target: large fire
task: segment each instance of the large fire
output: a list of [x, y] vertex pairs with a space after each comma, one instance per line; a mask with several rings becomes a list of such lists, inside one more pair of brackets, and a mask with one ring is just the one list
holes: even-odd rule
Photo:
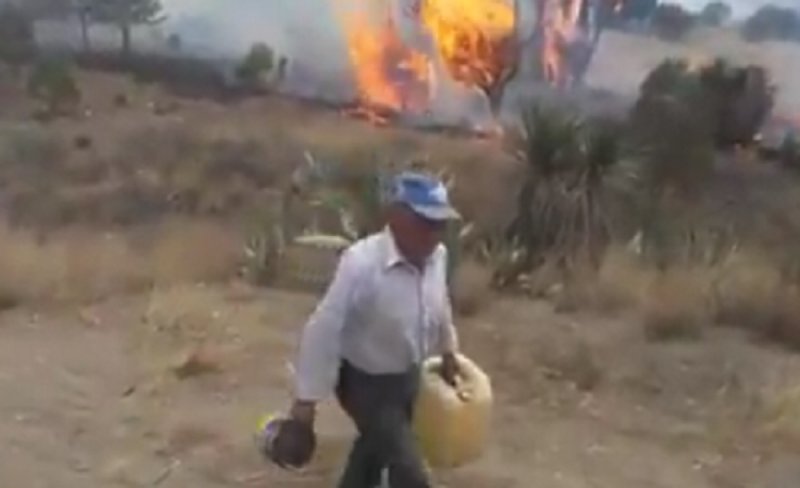
[[404, 44], [398, 35], [391, 17], [376, 25], [371, 21], [364, 12], [353, 12], [348, 15], [346, 34], [348, 42], [348, 52], [352, 64], [361, 101], [374, 107], [399, 111], [416, 111], [425, 109], [428, 95], [429, 65], [427, 57], [422, 53], [412, 50]]
[[541, 34], [541, 66], [543, 77], [550, 83], [557, 86], [563, 86], [568, 79], [564, 69], [564, 62], [566, 46], [573, 41], [577, 31], [576, 27], [581, 13], [582, 0], [537, 0], [537, 17], [539, 21], [539, 27]]
[[[445, 73], [452, 81], [471, 88], [477, 88], [488, 95], [519, 60], [517, 2], [529, 1], [536, 11], [536, 35], [530, 40], [537, 43], [538, 65], [543, 79], [556, 86], [563, 86], [570, 81], [566, 65], [570, 46], [581, 32], [578, 25], [586, 7], [591, 1], [608, 1], [616, 3], [620, 0], [384, 0], [380, 2], [376, 0], [363, 4], [361, 9], [351, 9], [342, 16], [349, 56], [362, 108], [370, 107], [367, 111], [375, 110], [423, 112], [428, 108], [438, 73]], [[414, 25], [423, 41], [411, 43], [402, 33], [401, 22]], [[399, 13], [390, 5], [403, 5]]]
[[504, 0], [427, 0], [422, 3], [420, 15], [422, 23], [429, 32], [451, 77], [458, 82], [479, 87], [486, 90], [499, 80], [507, 64], [508, 45], [512, 40], [515, 27], [514, 9]]
[[401, 13], [419, 24], [433, 51], [426, 52], [404, 42], [398, 32], [398, 26], [389, 9], [376, 14], [374, 9], [351, 9], [342, 15], [348, 50], [361, 103], [371, 107], [399, 111], [412, 111], [421, 112], [427, 110], [436, 71], [435, 63], [442, 63], [444, 70], [454, 81], [487, 90], [497, 81], [506, 65], [506, 58], [503, 54], [514, 30], [514, 10], [505, 0], [416, 0]]

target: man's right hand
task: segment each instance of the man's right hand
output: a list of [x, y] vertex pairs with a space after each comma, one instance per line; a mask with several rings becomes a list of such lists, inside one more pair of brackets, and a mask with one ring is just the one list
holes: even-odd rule
[[310, 426], [314, 424], [316, 407], [314, 402], [295, 400], [290, 410], [289, 414], [292, 419]]
[[290, 410], [288, 419], [282, 422], [277, 435], [274, 441], [272, 459], [279, 465], [284, 467], [289, 466], [299, 468], [309, 462], [316, 448], [316, 441], [314, 429], [315, 403], [309, 402], [295, 401]]

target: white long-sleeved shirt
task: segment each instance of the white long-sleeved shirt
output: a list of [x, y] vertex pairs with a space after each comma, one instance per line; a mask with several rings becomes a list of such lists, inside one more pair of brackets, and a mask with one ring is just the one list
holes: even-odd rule
[[402, 373], [430, 356], [457, 349], [457, 334], [453, 324], [446, 277], [447, 250], [441, 243], [427, 261], [422, 271], [412, 265], [399, 253], [389, 228], [358, 241], [342, 253], [334, 278], [303, 330], [295, 366], [295, 395], [301, 401], [320, 401], [332, 393], [338, 378], [340, 362], [344, 358], [354, 366], [370, 374]]

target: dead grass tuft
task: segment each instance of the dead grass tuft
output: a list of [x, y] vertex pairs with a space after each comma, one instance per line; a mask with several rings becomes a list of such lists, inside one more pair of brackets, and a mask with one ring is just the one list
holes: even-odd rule
[[646, 291], [655, 278], [655, 270], [646, 266], [634, 255], [620, 247], [615, 247], [608, 250], [600, 267], [596, 273], [578, 273], [571, 281], [565, 291], [565, 299], [570, 301], [574, 308], [584, 308], [603, 313], [615, 313], [623, 310], [640, 308], [646, 300]]
[[772, 319], [775, 298], [780, 292], [783, 286], [781, 275], [774, 265], [765, 260], [752, 255], [739, 253], [731, 256], [719, 267], [714, 292], [715, 304], [715, 318], [720, 324], [758, 328], [765, 327]]
[[677, 267], [658, 275], [650, 286], [642, 310], [645, 335], [650, 340], [696, 339], [702, 336], [705, 328], [711, 323], [711, 317], [708, 297], [710, 282], [708, 270]]
[[784, 278], [776, 265], [763, 258], [744, 253], [730, 256], [719, 268], [714, 290], [714, 316], [719, 324], [741, 327], [751, 330], [760, 336], [789, 347], [800, 349], [800, 290], [797, 285], [789, 282]]
[[460, 264], [456, 270], [453, 279], [453, 286], [452, 295], [454, 312], [460, 316], [469, 317], [477, 315], [486, 304], [489, 299], [490, 289], [491, 271], [484, 266], [476, 262], [469, 260]]
[[150, 264], [152, 276], [156, 284], [160, 285], [186, 282], [215, 281], [231, 277], [241, 262], [244, 239], [239, 233], [227, 227], [212, 222], [189, 220], [170, 220], [161, 225], [150, 253]]

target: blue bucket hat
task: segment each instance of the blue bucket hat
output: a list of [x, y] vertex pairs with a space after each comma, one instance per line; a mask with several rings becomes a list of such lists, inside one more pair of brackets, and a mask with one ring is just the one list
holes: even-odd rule
[[450, 203], [447, 188], [439, 179], [420, 172], [404, 172], [395, 177], [389, 199], [390, 203], [399, 203], [404, 204], [421, 217], [433, 221], [443, 221], [459, 219], [460, 215]]

